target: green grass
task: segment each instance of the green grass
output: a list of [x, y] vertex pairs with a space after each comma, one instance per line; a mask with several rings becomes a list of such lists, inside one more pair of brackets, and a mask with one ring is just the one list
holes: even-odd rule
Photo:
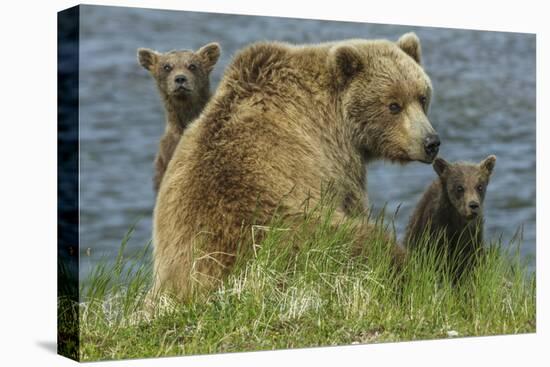
[[79, 308], [80, 330], [80, 358], [86, 361], [108, 359], [133, 358], [353, 344], [516, 333], [535, 332], [535, 276], [527, 271], [516, 248], [486, 243], [487, 250], [479, 267], [458, 285], [454, 285], [442, 269], [433, 252], [419, 250], [411, 253], [399, 275], [391, 270], [388, 244], [381, 233], [387, 229], [382, 222], [377, 224], [379, 231], [365, 246], [369, 248], [369, 257], [352, 256], [353, 229], [345, 223], [335, 230], [325, 219], [311, 227], [309, 218], [304, 225], [292, 232], [279, 220], [262, 229], [267, 235], [251, 254], [251, 258], [236, 267], [220, 288], [208, 294], [200, 295], [189, 304], [179, 304], [167, 298], [161, 298], [153, 312], [145, 300], [151, 277], [150, 249], [146, 248], [137, 256], [130, 258], [123, 256], [126, 240], [122, 245], [119, 255], [113, 265], [98, 265], [82, 290], [82, 302]]

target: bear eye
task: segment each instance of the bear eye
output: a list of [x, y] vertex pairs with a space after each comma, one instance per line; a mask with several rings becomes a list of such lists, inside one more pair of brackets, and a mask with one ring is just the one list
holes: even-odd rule
[[389, 109], [392, 114], [396, 114], [400, 112], [401, 112], [401, 106], [397, 103], [394, 102], [389, 105]]
[[425, 96], [420, 96], [419, 100], [421, 105], [425, 108], [427, 103], [427, 97]]
[[459, 193], [465, 192], [464, 191], [464, 187], [460, 185], [456, 187], [456, 191]]
[[169, 71], [173, 68], [172, 67], [170, 64], [164, 64], [163, 66], [163, 70], [168, 72]]
[[189, 70], [192, 71], [196, 70], [197, 68], [198, 67], [194, 64], [190, 64], [188, 67]]
[[483, 192], [483, 184], [482, 186], [481, 184], [477, 186], [478, 193], [479, 191], [480, 193]]

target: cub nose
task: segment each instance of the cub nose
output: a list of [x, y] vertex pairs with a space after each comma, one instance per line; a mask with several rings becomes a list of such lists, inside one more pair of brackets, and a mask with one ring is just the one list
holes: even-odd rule
[[433, 158], [436, 156], [439, 150], [440, 142], [439, 136], [437, 134], [433, 134], [424, 139], [424, 148], [427, 155]]
[[184, 76], [186, 75], [177, 75], [174, 80], [176, 82], [174, 83], [180, 84], [184, 84], [187, 80], [188, 79]]
[[478, 211], [480, 206], [478, 205], [480, 204], [474, 201], [472, 201], [469, 203], [469, 207], [473, 212], [477, 212]]

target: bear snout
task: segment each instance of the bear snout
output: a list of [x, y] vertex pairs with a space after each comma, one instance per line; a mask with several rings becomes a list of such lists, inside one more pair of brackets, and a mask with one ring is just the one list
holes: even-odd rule
[[181, 85], [185, 84], [187, 81], [187, 77], [184, 75], [180, 74], [175, 76], [174, 81], [176, 84]]
[[425, 152], [430, 159], [431, 160], [435, 159], [439, 151], [439, 148], [441, 143], [438, 134], [430, 134], [425, 138], [424, 143], [424, 148]]
[[470, 217], [477, 217], [478, 214], [480, 214], [481, 210], [480, 204], [478, 202], [474, 201], [470, 201], [468, 204], [469, 214]]
[[177, 95], [182, 94], [188, 94], [193, 91], [194, 87], [193, 86], [193, 79], [188, 76], [184, 74], [178, 74], [173, 77], [172, 82], [170, 86], [171, 91]]

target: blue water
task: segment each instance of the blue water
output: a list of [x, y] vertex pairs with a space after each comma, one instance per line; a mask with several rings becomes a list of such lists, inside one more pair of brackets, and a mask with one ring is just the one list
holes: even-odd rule
[[[297, 43], [311, 43], [350, 38], [386, 38], [395, 40], [404, 32], [415, 31], [422, 41], [424, 65], [433, 82], [434, 94], [429, 117], [442, 139], [441, 156], [449, 160], [480, 160], [490, 154], [497, 154], [496, 170], [486, 195], [486, 237], [510, 240], [519, 227], [524, 228], [522, 253], [534, 267], [535, 241], [536, 156], [535, 151], [535, 58], [535, 35], [526, 34], [308, 20], [108, 7], [81, 6], [80, 143], [80, 204], [81, 276], [85, 276], [98, 259], [114, 257], [126, 232], [135, 223], [135, 230], [128, 246], [129, 253], [141, 249], [151, 238], [151, 217], [154, 200], [152, 188], [153, 160], [164, 125], [163, 109], [153, 80], [136, 61], [136, 48], [146, 47], [164, 51], [183, 48], [195, 49], [208, 42], [217, 41], [222, 45], [222, 55], [212, 74], [212, 91], [216, 87], [225, 68], [236, 51], [255, 40], [276, 40]], [[401, 166], [378, 161], [370, 166], [368, 188], [370, 202], [378, 209], [387, 204], [388, 214], [400, 207], [396, 222], [398, 234], [402, 234], [409, 216], [424, 189], [436, 177], [431, 167], [418, 163]]]

